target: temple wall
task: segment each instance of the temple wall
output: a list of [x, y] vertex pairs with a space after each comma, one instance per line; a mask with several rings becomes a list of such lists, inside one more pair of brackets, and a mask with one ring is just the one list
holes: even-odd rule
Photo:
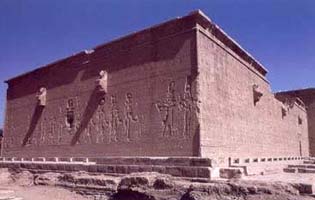
[[[190, 22], [185, 23], [172, 21], [158, 28], [153, 28], [94, 49], [94, 52], [82, 53], [9, 81], [3, 156], [27, 157], [100, 156], [197, 156], [199, 152], [197, 112], [198, 112], [195, 75], [196, 63], [196, 34]], [[95, 88], [98, 75], [101, 70], [108, 71], [108, 90], [106, 94], [101, 93]], [[47, 87], [47, 104], [44, 108], [37, 105], [36, 95], [40, 87]]]
[[307, 109], [308, 117], [309, 126], [308, 128], [309, 134], [310, 152], [310, 156], [315, 157], [315, 101], [313, 101], [313, 102], [309, 104]]
[[[230, 157], [239, 158], [244, 158], [288, 156], [309, 156], [309, 151], [307, 129], [307, 116], [304, 108], [294, 104], [288, 111], [286, 116], [282, 116], [282, 110], [283, 104], [275, 98], [271, 92], [270, 87], [264, 76], [255, 71], [252, 67], [220, 42], [208, 31], [199, 26], [199, 31], [197, 37], [198, 61], [199, 72], [198, 83], [198, 91], [200, 91], [200, 99], [201, 103], [200, 108], [200, 120], [201, 156], [224, 158]], [[253, 85], [259, 85], [259, 89], [263, 94], [260, 100], [254, 106], [253, 93]], [[302, 120], [302, 124], [297, 123], [299, 116]]]
[[[97, 47], [90, 51], [85, 51], [9, 80], [8, 85], [3, 156], [14, 157], [89, 157], [112, 156], [198, 156], [224, 159], [230, 157], [240, 158], [309, 156], [308, 122], [305, 108], [295, 103], [288, 107], [276, 99], [265, 76], [266, 70], [202, 14], [198, 12], [182, 18], [176, 19]], [[99, 90], [96, 85], [101, 70], [108, 73], [106, 93]], [[46, 106], [39, 106], [37, 97], [41, 87], [47, 88]], [[254, 84], [263, 96], [254, 104]]]
[[295, 98], [297, 98], [301, 100], [305, 105], [307, 113], [308, 121], [308, 126], [309, 142], [310, 156], [314, 157], [315, 155], [315, 89], [313, 88], [305, 88], [307, 89], [303, 89], [284, 91], [276, 93], [276, 97], [280, 99]]

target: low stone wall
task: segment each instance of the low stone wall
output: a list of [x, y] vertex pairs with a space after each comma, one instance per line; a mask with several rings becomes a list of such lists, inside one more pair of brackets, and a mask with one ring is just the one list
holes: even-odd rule
[[271, 157], [265, 158], [266, 157], [262, 158], [230, 158], [229, 163], [230, 165], [247, 164], [251, 163], [255, 163], [278, 162], [294, 161], [303, 160], [307, 158], [305, 157]]
[[229, 166], [232, 168], [241, 168], [245, 176], [246, 175], [259, 175], [270, 174], [279, 173], [283, 172], [284, 169], [288, 167], [288, 165], [294, 164], [298, 164], [302, 163], [308, 158], [300, 157], [270, 157], [266, 158], [230, 158], [229, 161]]
[[163, 174], [167, 174], [178, 177], [203, 178], [211, 178], [212, 167], [211, 166], [211, 159], [190, 157], [166, 158], [135, 157], [134, 157], [109, 157], [105, 158], [0, 158], [0, 168], [23, 169], [41, 171], [73, 172], [84, 171], [93, 173], [114, 174], [120, 175], [121, 174], [128, 174], [138, 172], [158, 172]]

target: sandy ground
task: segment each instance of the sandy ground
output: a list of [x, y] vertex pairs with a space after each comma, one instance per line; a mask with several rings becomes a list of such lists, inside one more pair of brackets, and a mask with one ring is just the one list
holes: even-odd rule
[[69, 190], [64, 189], [55, 187], [43, 186], [37, 186], [25, 187], [10, 185], [6, 185], [8, 186], [1, 186], [0, 189], [0, 200], [84, 200], [88, 199], [82, 196], [69, 191]]
[[[85, 197], [60, 187], [48, 186], [28, 186], [29, 182], [30, 181], [29, 176], [19, 176], [20, 180], [13, 182], [1, 182], [2, 181], [9, 177], [9, 173], [2, 173], [2, 177], [0, 175], [0, 200], [85, 200], [93, 198]], [[279, 173], [275, 174], [256, 176], [247, 176], [243, 177], [243, 181], [249, 180], [251, 184], [256, 183], [250, 181], [260, 181], [269, 183], [273, 182], [296, 183], [301, 183], [314, 185], [315, 181], [315, 174]], [[313, 198], [309, 196], [296, 196], [290, 197], [285, 194], [283, 196], [260, 194], [262, 195], [250, 195], [245, 198], [248, 200], [277, 200], [286, 199], [293, 200], [299, 199], [308, 200]], [[225, 200], [239, 199], [230, 195], [229, 198], [221, 198]], [[160, 195], [159, 190], [155, 190], [152, 194], [156, 193]], [[198, 194], [202, 194], [201, 190], [197, 190]], [[199, 183], [202, 185], [207, 185], [207, 183]], [[82, 177], [89, 178], [84, 176], [79, 176], [81, 179]], [[27, 186], [22, 186], [23, 184]], [[110, 177], [107, 178], [111, 179]]]
[[244, 175], [243, 180], [254, 180], [270, 182], [279, 182], [277, 181], [288, 183], [300, 183], [311, 184], [315, 184], [315, 174], [311, 174], [295, 173], [279, 173], [277, 174], [264, 175], [250, 176], [245, 176]]

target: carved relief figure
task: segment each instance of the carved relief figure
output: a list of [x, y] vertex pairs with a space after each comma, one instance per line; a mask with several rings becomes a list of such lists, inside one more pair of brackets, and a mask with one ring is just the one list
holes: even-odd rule
[[67, 107], [66, 110], [67, 108], [66, 119], [66, 125], [69, 131], [70, 130], [74, 127], [75, 114], [74, 116], [74, 103], [72, 99], [69, 99], [67, 103]]
[[109, 142], [114, 141], [118, 141], [117, 135], [119, 124], [123, 123], [119, 115], [119, 110], [117, 104], [116, 96], [112, 95], [114, 96], [111, 96], [111, 104], [110, 121], [108, 123], [110, 129]]
[[86, 136], [84, 142], [88, 143], [86, 144], [90, 144], [94, 143], [93, 136], [97, 131], [98, 130], [95, 130], [97, 126], [96, 127], [97, 121], [95, 118], [92, 118], [88, 124], [88, 125], [85, 132], [87, 134], [85, 134]]
[[199, 112], [199, 109], [197, 105], [198, 100], [193, 97], [191, 87], [190, 81], [187, 77], [185, 85], [184, 93], [180, 100], [179, 105], [180, 109], [184, 111], [184, 126], [183, 137], [184, 137], [189, 134], [189, 133], [191, 129], [193, 117], [193, 111], [196, 110]]
[[131, 123], [139, 122], [138, 121], [138, 116], [135, 115], [133, 111], [133, 98], [131, 93], [127, 93], [126, 95], [125, 104], [125, 116], [124, 123], [125, 133], [129, 142], [130, 138], [130, 133]]
[[162, 117], [163, 131], [162, 135], [165, 136], [168, 134], [172, 136], [177, 130], [175, 125], [177, 121], [183, 119], [183, 127], [182, 134], [183, 138], [187, 137], [192, 130], [193, 127], [194, 115], [196, 111], [199, 112], [198, 99], [193, 97], [190, 77], [189, 75], [186, 79], [184, 90], [182, 94], [178, 95], [178, 98], [176, 98], [175, 89], [175, 82], [171, 81], [169, 84], [166, 96], [166, 98], [156, 104], [156, 108], [160, 113]]
[[46, 125], [47, 123], [47, 119], [45, 116], [41, 122], [41, 132], [40, 143], [42, 144], [46, 144], [48, 134], [48, 130]]
[[103, 123], [107, 121], [105, 115], [105, 110], [106, 109], [102, 108], [98, 110], [98, 129], [97, 127], [98, 131], [96, 137], [96, 143], [101, 143], [105, 142], [106, 128], [106, 123]]
[[50, 129], [49, 140], [50, 140], [49, 144], [57, 144], [55, 135], [56, 131], [55, 129], [57, 128], [55, 128], [56, 124], [56, 118], [54, 117], [52, 117], [50, 121]]
[[163, 136], [166, 136], [166, 133], [169, 133], [169, 135], [173, 135], [174, 131], [174, 113], [177, 103], [176, 97], [175, 94], [175, 81], [171, 81], [168, 87], [168, 88], [165, 100], [156, 104], [156, 106], [159, 112], [163, 112], [164, 114], [164, 116], [162, 120], [163, 124]]

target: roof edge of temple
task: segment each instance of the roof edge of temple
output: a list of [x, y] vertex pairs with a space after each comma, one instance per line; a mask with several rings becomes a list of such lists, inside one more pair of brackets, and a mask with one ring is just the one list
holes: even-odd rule
[[288, 90], [274, 92], [277, 94], [293, 93], [298, 92], [306, 92], [310, 91], [315, 92], [315, 87], [305, 87], [307, 88], [303, 88]]
[[261, 74], [264, 76], [268, 73], [268, 70], [258, 61], [250, 54], [245, 50], [234, 40], [217, 25], [206, 15], [200, 10], [196, 10], [191, 12], [187, 15], [182, 17], [175, 18], [149, 27], [135, 32], [104, 43], [95, 47], [90, 50], [84, 50], [67, 57], [63, 58], [42, 66], [33, 70], [23, 73], [19, 75], [6, 80], [4, 82], [9, 84], [12, 81], [47, 67], [50, 67], [57, 64], [65, 61], [74, 57], [92, 53], [96, 50], [101, 48], [107, 45], [129, 38], [133, 37], [138, 34], [144, 33], [146, 31], [159, 28], [166, 24], [181, 20], [185, 20], [185, 19], [193, 17], [195, 21], [194, 22], [211, 31], [214, 36], [239, 56], [251, 65]]
[[225, 32], [216, 24], [205, 14], [200, 10], [196, 10], [191, 12], [190, 15], [195, 15], [201, 17], [197, 22], [198, 23], [205, 28], [212, 31], [210, 32], [223, 43], [238, 55], [247, 62], [251, 64], [256, 70], [264, 76], [268, 73], [268, 70], [257, 60], [249, 53], [237, 42]]

